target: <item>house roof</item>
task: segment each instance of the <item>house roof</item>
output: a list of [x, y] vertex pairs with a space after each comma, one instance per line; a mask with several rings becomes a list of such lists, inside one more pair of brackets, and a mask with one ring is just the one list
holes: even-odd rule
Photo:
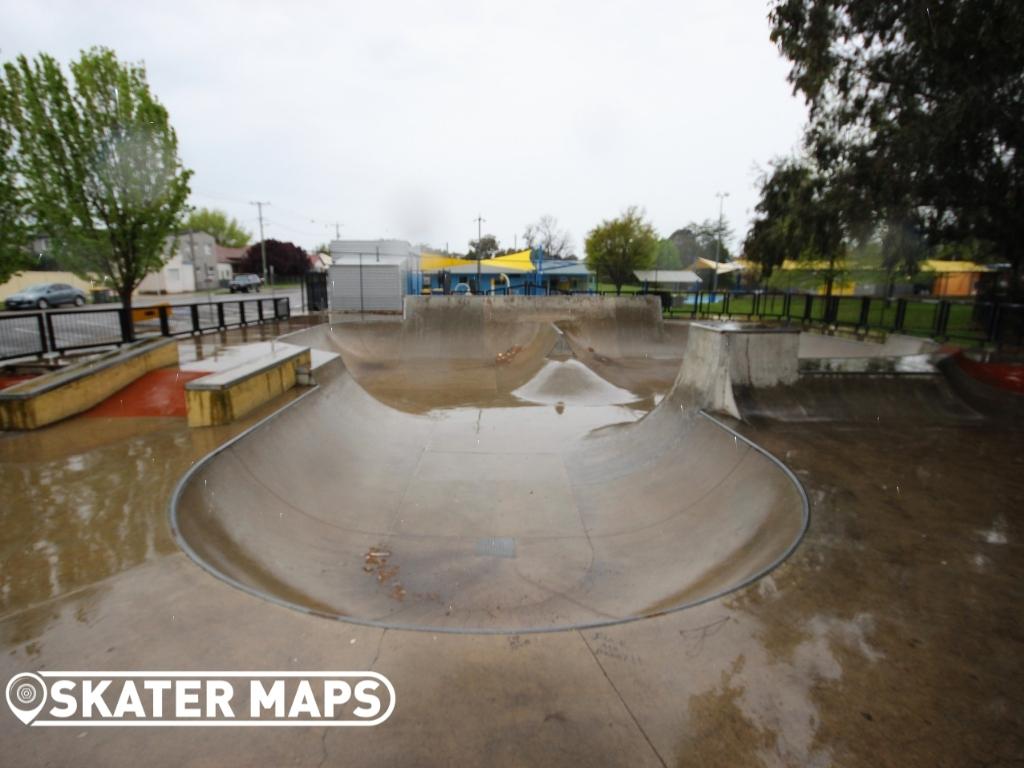
[[589, 276], [595, 273], [584, 263], [573, 260], [545, 260], [541, 262], [539, 270], [542, 274], [551, 274], [569, 276]]
[[245, 248], [233, 248], [215, 244], [214, 248], [216, 256], [216, 261], [220, 263], [237, 263], [242, 260], [247, 249]]
[[641, 282], [660, 284], [695, 283], [702, 283], [701, 278], [694, 272], [690, 270], [638, 270], [633, 273]]

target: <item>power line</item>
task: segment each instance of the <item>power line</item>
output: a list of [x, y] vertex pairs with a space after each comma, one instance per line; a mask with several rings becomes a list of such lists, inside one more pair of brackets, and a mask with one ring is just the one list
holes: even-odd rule
[[269, 226], [284, 228], [290, 232], [301, 235], [316, 238], [324, 238], [324, 232], [310, 232], [305, 230], [301, 230], [282, 223], [279, 221], [267, 219], [265, 223]]

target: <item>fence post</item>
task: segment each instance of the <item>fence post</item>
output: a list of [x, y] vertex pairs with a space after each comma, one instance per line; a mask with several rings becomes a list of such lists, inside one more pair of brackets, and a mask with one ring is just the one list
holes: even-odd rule
[[809, 324], [812, 318], [813, 302], [813, 295], [809, 294], [805, 294], [805, 303], [802, 321]]
[[239, 317], [240, 325], [243, 326], [247, 325], [245, 311], [246, 301], [239, 301]]
[[216, 304], [217, 310], [217, 325], [218, 329], [222, 330], [226, 329], [224, 313], [223, 302], [219, 302]]
[[45, 323], [50, 352], [58, 352], [55, 337], [55, 335], [51, 313], [44, 312], [40, 314], [45, 318]]
[[166, 305], [161, 304], [158, 308], [160, 329], [162, 336], [171, 336], [169, 325], [167, 309]]
[[720, 316], [726, 315], [730, 315], [730, 293], [724, 293], [723, 298], [722, 308], [720, 311]]
[[990, 343], [997, 343], [999, 324], [999, 316], [1001, 309], [1001, 305], [997, 300], [993, 299], [991, 306], [991, 310], [987, 329], [986, 330], [986, 341]]
[[936, 338], [948, 338], [947, 329], [950, 310], [950, 302], [943, 300], [939, 302], [935, 325], [935, 334]]
[[784, 295], [783, 304], [783, 315], [786, 320], [787, 325], [791, 318], [791, 303], [792, 295], [788, 293]]
[[38, 326], [40, 345], [43, 354], [49, 351], [56, 351], [50, 346], [47, 334], [47, 329], [43, 312], [39, 312], [36, 316]]
[[903, 330], [906, 316], [907, 300], [903, 298], [897, 299], [897, 304], [892, 331], [899, 331]]
[[869, 322], [870, 305], [871, 299], [865, 296], [861, 300], [861, 304], [860, 315], [858, 323], [858, 327], [868, 330]]

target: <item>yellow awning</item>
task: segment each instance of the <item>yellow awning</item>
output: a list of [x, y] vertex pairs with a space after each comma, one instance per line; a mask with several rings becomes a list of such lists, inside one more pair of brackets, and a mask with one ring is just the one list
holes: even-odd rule
[[[824, 271], [830, 269], [830, 265], [827, 260], [806, 261], [787, 259], [782, 264], [781, 269], [787, 271]], [[845, 264], [841, 261], [837, 261], [834, 268], [838, 271], [845, 269]]]
[[441, 270], [451, 267], [458, 266], [470, 263], [470, 260], [451, 256], [447, 254], [429, 252], [423, 251], [420, 256], [420, 267], [421, 271], [429, 272]]
[[988, 266], [968, 261], [924, 260], [921, 264], [921, 271], [930, 271], [942, 273], [960, 273], [983, 272], [991, 271]]
[[536, 268], [531, 259], [531, 250], [525, 250], [487, 260], [487, 264], [500, 265], [502, 268], [521, 272], [532, 271]]

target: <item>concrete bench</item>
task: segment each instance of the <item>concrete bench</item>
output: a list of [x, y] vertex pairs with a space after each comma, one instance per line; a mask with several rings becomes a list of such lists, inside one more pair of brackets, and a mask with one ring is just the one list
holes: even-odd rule
[[311, 383], [312, 356], [309, 348], [283, 344], [263, 356], [231, 368], [187, 382], [185, 389], [188, 423], [190, 427], [214, 426], [231, 423], [299, 384], [306, 385]]
[[119, 349], [28, 380], [0, 391], [0, 429], [30, 430], [45, 426], [89, 409], [130, 384], [149, 371], [176, 364], [178, 360], [178, 343], [175, 339], [161, 338], [144, 340], [123, 346]]

